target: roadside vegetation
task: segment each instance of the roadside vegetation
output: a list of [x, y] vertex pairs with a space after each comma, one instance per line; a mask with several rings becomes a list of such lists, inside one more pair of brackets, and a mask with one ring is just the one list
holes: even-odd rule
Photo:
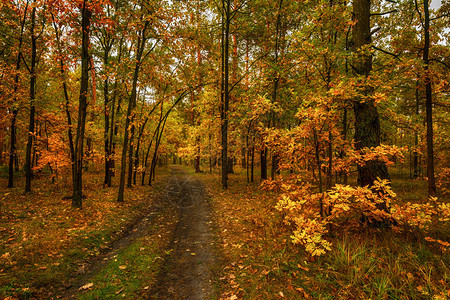
[[[223, 299], [422, 299], [448, 299], [450, 295], [450, 256], [447, 248], [426, 240], [426, 234], [419, 230], [408, 230], [404, 228], [399, 234], [400, 227], [390, 230], [371, 228], [342, 232], [335, 232], [326, 238], [332, 243], [331, 250], [322, 256], [312, 256], [300, 246], [292, 243], [292, 227], [284, 225], [282, 213], [274, 208], [281, 197], [278, 193], [262, 190], [259, 183], [248, 184], [244, 186], [238, 183], [245, 182], [245, 172], [229, 175], [230, 185], [227, 191], [221, 189], [217, 174], [204, 173], [200, 176], [207, 185], [212, 201], [226, 265], [222, 269], [220, 287]], [[426, 193], [426, 181], [417, 179], [414, 187], [405, 187], [411, 180], [399, 176], [393, 179], [393, 190], [397, 192], [399, 202], [411, 201], [419, 203], [427, 199], [422, 199]], [[450, 236], [448, 221], [445, 226], [433, 228], [433, 234], [444, 240], [449, 240]]]
[[[72, 209], [70, 200], [65, 199], [71, 192], [71, 182], [62, 180], [48, 185], [48, 176], [44, 175], [38, 176], [32, 193], [24, 194], [23, 187], [19, 185], [12, 189], [0, 191], [0, 298], [45, 298], [64, 293], [76, 280], [83, 276], [91, 263], [103, 258], [103, 254], [110, 250], [115, 241], [128, 234], [130, 229], [154, 206], [161, 192], [166, 176], [160, 177], [152, 187], [138, 185], [126, 191], [127, 201], [121, 204], [116, 202], [116, 188], [102, 188], [101, 178], [94, 169], [85, 173], [84, 210]], [[118, 253], [107, 266], [103, 273], [92, 279], [92, 285], [74, 287], [79, 294], [87, 292], [86, 299], [114, 295], [124, 294], [131, 295], [144, 292], [144, 288], [150, 284], [158, 269], [159, 256], [163, 256], [174, 221], [172, 216], [166, 211], [157, 211], [153, 224], [154, 233], [143, 240], [137, 239], [131, 242], [126, 251]], [[6, 179], [1, 177], [0, 184], [5, 184]], [[109, 284], [114, 284], [114, 288], [110, 288]]]

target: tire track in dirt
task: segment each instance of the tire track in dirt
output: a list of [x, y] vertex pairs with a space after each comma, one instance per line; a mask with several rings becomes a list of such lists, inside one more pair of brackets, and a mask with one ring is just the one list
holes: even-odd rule
[[155, 284], [149, 293], [150, 299], [208, 299], [217, 298], [217, 292], [214, 288], [214, 275], [216, 266], [218, 262], [215, 240], [212, 229], [213, 224], [211, 214], [211, 208], [200, 180], [187, 175], [180, 167], [173, 167], [166, 191], [170, 203], [178, 208], [179, 214], [179, 221], [174, 233], [166, 260]]
[[140, 294], [139, 299], [213, 299], [218, 298], [218, 292], [215, 288], [214, 277], [219, 261], [215, 244], [216, 240], [212, 231], [213, 225], [211, 214], [212, 210], [207, 196], [200, 180], [188, 175], [180, 166], [171, 166], [171, 173], [164, 189], [161, 193], [159, 201], [153, 204], [140, 220], [129, 229], [127, 234], [115, 242], [111, 249], [99, 257], [93, 263], [84, 265], [82, 271], [63, 294], [61, 298], [68, 299], [78, 298], [79, 294], [79, 288], [88, 282], [105, 268], [107, 263], [119, 253], [128, 247], [137, 239], [154, 234], [155, 222], [165, 222], [159, 216], [162, 211], [168, 212], [178, 221], [169, 237], [168, 248], [164, 249], [166, 254], [162, 267], [156, 277], [151, 280], [149, 288]]

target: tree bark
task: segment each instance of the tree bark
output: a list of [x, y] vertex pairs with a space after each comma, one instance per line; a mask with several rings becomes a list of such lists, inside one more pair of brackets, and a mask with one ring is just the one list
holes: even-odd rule
[[267, 147], [264, 146], [260, 153], [261, 167], [261, 180], [266, 180], [267, 178], [267, 151], [268, 153]]
[[229, 96], [229, 40], [231, 16], [230, 5], [231, 0], [222, 0], [223, 11], [222, 22], [222, 73], [221, 112], [221, 117], [222, 151], [221, 155], [222, 163], [222, 187], [226, 190], [228, 187], [228, 169], [227, 171], [228, 163], [227, 161], [228, 157], [228, 118]]
[[127, 187], [132, 187], [133, 168], [134, 164], [133, 157], [134, 159], [134, 143], [135, 127], [133, 124], [131, 127], [130, 140], [129, 144], [128, 165], [128, 172], [127, 183]]
[[70, 112], [70, 101], [68, 93], [66, 78], [64, 62], [63, 57], [61, 41], [59, 31], [53, 15], [52, 13], [52, 18], [55, 31], [56, 38], [58, 51], [60, 57], [59, 59], [60, 71], [63, 82], [62, 87], [63, 85], [63, 90], [65, 102], [64, 105], [67, 121], [68, 128], [67, 130], [69, 142], [70, 156], [73, 169], [74, 165], [74, 160], [75, 154], [73, 138], [72, 125], [72, 120]]
[[[369, 96], [373, 93], [373, 89], [369, 87], [365, 87], [359, 99], [355, 99], [354, 105], [355, 123], [355, 146], [357, 150], [376, 147], [380, 145], [381, 137], [379, 114], [374, 102]], [[354, 16], [357, 21], [353, 29], [353, 39], [355, 50], [357, 53], [353, 66], [357, 76], [363, 81], [367, 79], [372, 69], [372, 57], [369, 51], [368, 47], [371, 43], [370, 24], [370, 12], [371, 0], [353, 0], [353, 10]], [[374, 181], [378, 178], [383, 179], [389, 179], [389, 174], [385, 162], [372, 160], [363, 165], [358, 165], [358, 181], [361, 186], [372, 186]]]
[[[31, 50], [30, 81], [30, 113], [29, 117], [28, 138], [26, 149], [26, 157], [25, 170], [26, 176], [25, 193], [31, 192], [32, 168], [32, 150], [34, 137], [35, 127], [35, 99], [36, 77], [36, 60], [37, 54], [36, 43], [37, 37], [35, 34], [36, 8], [35, 4], [32, 9], [31, 18], [31, 41], [32, 45]], [[32, 3], [36, 4], [36, 0]]]
[[[418, 147], [419, 139], [418, 132], [416, 129], [414, 132], [414, 141], [413, 162], [413, 178], [418, 178], [419, 174], [419, 158]], [[419, 81], [416, 81], [415, 98], [416, 102], [415, 103], [415, 113], [417, 117], [419, 114], [419, 105], [420, 101], [419, 94]]]
[[[106, 76], [104, 80], [103, 92], [104, 96], [104, 142], [105, 160], [105, 164], [104, 185], [109, 185], [110, 179], [110, 159], [111, 159], [109, 134], [110, 128], [110, 118], [109, 113], [110, 115], [109, 98], [109, 82], [108, 69], [107, 69], [109, 61], [109, 53], [110, 49], [109, 45], [105, 45], [103, 61], [104, 65], [105, 73]], [[111, 108], [114, 110], [114, 107]]]
[[24, 14], [21, 22], [21, 26], [19, 38], [18, 52], [16, 64], [16, 73], [14, 79], [14, 93], [11, 123], [10, 132], [11, 130], [10, 144], [9, 163], [8, 184], [8, 188], [12, 188], [14, 185], [14, 163], [17, 162], [16, 136], [17, 132], [16, 123], [18, 112], [18, 107], [16, 107], [18, 100], [16, 96], [17, 95], [19, 80], [19, 72], [21, 63], [22, 53], [21, 53], [23, 41], [23, 34], [28, 7], [28, 2], [27, 0], [24, 10]]
[[119, 202], [123, 202], [124, 200], [125, 179], [126, 167], [126, 163], [128, 147], [130, 146], [129, 137], [130, 126], [133, 126], [134, 115], [133, 111], [136, 105], [137, 91], [137, 85], [143, 52], [145, 47], [146, 39], [147, 41], [146, 34], [147, 26], [149, 25], [149, 21], [146, 21], [143, 29], [138, 39], [137, 45], [136, 62], [133, 78], [132, 87], [132, 91], [129, 100], [127, 112], [127, 116], [125, 126], [125, 131], [123, 145], [122, 149], [121, 168], [119, 187], [119, 190], [117, 200]]
[[77, 131], [75, 141], [73, 176], [73, 193], [72, 206], [76, 208], [82, 208], [82, 199], [83, 195], [82, 190], [82, 182], [83, 160], [84, 150], [83, 152], [85, 130], [87, 107], [87, 99], [89, 79], [89, 50], [90, 38], [89, 36], [90, 30], [91, 12], [88, 6], [87, 0], [84, 0], [81, 8], [82, 16], [82, 39], [81, 70], [80, 90], [78, 112], [78, 118]]
[[133, 180], [133, 184], [136, 184], [137, 176], [137, 170], [139, 166], [139, 154], [141, 142], [142, 140], [142, 136], [145, 130], [146, 123], [148, 122], [149, 117], [146, 117], [143, 124], [140, 126], [138, 135], [136, 149], [134, 157], [134, 165]]
[[426, 109], [427, 138], [427, 167], [428, 189], [428, 196], [436, 196], [436, 187], [434, 165], [434, 156], [433, 133], [433, 119], [432, 112], [433, 108], [432, 97], [432, 90], [429, 66], [430, 32], [429, 0], [424, 0], [424, 42], [423, 57], [425, 77], [424, 79], [425, 83]]

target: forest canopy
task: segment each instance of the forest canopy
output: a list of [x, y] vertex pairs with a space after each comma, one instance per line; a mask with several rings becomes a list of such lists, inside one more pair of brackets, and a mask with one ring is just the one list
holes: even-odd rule
[[331, 227], [345, 220], [377, 227], [417, 221], [410, 215], [425, 208], [392, 204], [396, 196], [390, 184], [395, 178], [390, 170], [407, 172], [408, 180], [427, 180], [426, 205], [433, 205], [435, 215], [448, 214], [448, 205], [436, 199], [448, 197], [450, 178], [449, 135], [450, 2], [444, 0], [439, 7], [431, 8], [429, 0], [277, 1], [203, 0], [155, 1], [90, 0], [8, 0], [1, 3], [0, 44], [0, 163], [10, 189], [23, 180], [25, 193], [33, 192], [34, 177], [44, 173], [50, 183], [72, 179], [72, 207], [81, 208], [83, 203], [83, 173], [92, 168], [101, 169], [104, 187], [118, 185], [117, 202], [124, 202], [124, 188], [152, 183], [157, 165], [183, 161], [193, 166], [196, 172], [211, 171], [220, 166], [222, 187], [228, 189], [228, 175], [237, 168], [246, 173], [247, 182], [262, 181], [264, 188], [277, 191], [281, 199], [276, 208], [285, 212], [287, 222], [294, 225], [293, 242], [304, 244], [314, 257], [329, 249], [329, 243], [321, 238]]

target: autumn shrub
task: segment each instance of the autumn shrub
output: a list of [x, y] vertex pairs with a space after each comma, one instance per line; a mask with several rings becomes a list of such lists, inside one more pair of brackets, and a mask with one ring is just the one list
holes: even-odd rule
[[[429, 228], [436, 222], [445, 223], [450, 221], [450, 204], [440, 202], [433, 198], [426, 204], [418, 204], [407, 203], [402, 205], [394, 204], [396, 196], [387, 180], [381, 180], [375, 181], [373, 187], [354, 187], [347, 185], [336, 184], [332, 189], [324, 193], [317, 193], [311, 184], [302, 182], [298, 183], [298, 179], [288, 181], [279, 179], [278, 181], [268, 181], [263, 185], [267, 189], [280, 189], [280, 199], [275, 208], [283, 213], [285, 224], [292, 228], [292, 243], [302, 245], [311, 256], [321, 256], [331, 249], [331, 242], [328, 238], [331, 232], [345, 231], [359, 229], [376, 224], [378, 226], [382, 224], [392, 226], [399, 232], [403, 230], [421, 230], [426, 233]], [[438, 243], [445, 252], [450, 244], [439, 239], [427, 237], [427, 241]]]
[[444, 168], [440, 173], [436, 174], [437, 180], [437, 185], [438, 189], [444, 196], [446, 195], [450, 195], [450, 168]]

